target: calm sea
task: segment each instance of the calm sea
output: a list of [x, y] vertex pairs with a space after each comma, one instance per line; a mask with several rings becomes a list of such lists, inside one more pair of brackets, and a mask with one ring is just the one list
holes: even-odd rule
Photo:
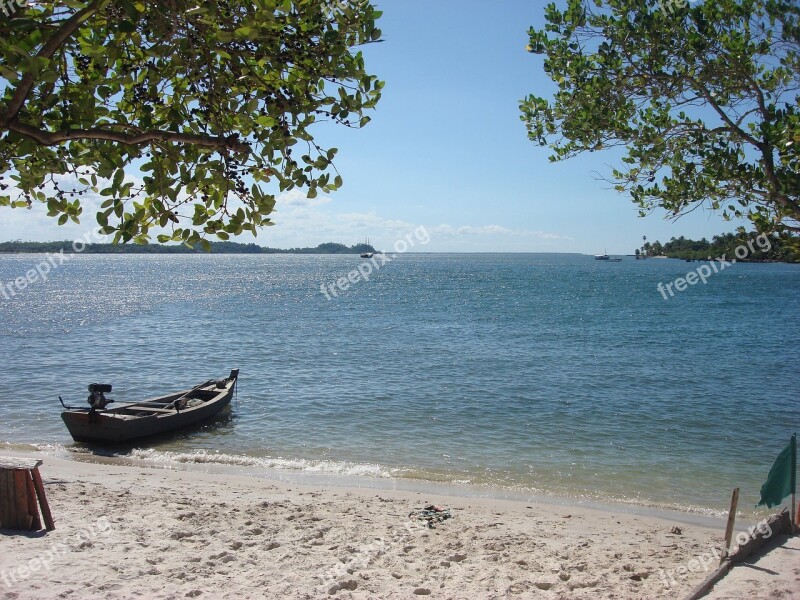
[[[13, 449], [30, 444], [79, 452], [60, 420], [58, 397], [82, 405], [88, 382], [112, 382], [117, 400], [130, 400], [184, 388], [241, 368], [239, 397], [219, 420], [184, 435], [125, 451], [142, 460], [255, 465], [288, 470], [472, 484], [490, 489], [719, 511], [727, 508], [731, 487], [742, 487], [742, 507], [752, 507], [774, 459], [800, 425], [799, 376], [795, 352], [800, 334], [800, 266], [735, 264], [666, 301], [656, 288], [701, 266], [671, 259], [604, 263], [579, 255], [519, 254], [450, 255], [403, 254], [329, 301], [321, 290], [365, 261], [355, 256], [77, 256], [9, 299], [0, 296], [0, 442]], [[37, 255], [0, 256], [0, 284], [16, 279], [44, 257]]]

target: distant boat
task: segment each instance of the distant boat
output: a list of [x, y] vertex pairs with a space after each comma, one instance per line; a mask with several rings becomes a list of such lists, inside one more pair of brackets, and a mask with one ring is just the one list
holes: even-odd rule
[[[598, 261], [613, 262], [621, 262], [623, 258], [613, 258], [609, 255], [606, 253], [598, 255], [595, 255], [594, 259]], [[606, 252], [605, 249], [604, 252]]]
[[112, 386], [105, 384], [90, 384], [89, 407], [69, 407], [58, 397], [65, 409], [61, 416], [75, 442], [97, 442], [120, 443], [173, 431], [195, 424], [213, 417], [229, 404], [234, 392], [239, 373], [238, 369], [233, 369], [228, 378], [220, 380], [212, 379], [190, 389], [143, 401], [131, 403], [108, 409], [107, 405], [113, 401], [105, 398], [105, 393], [112, 391]]
[[[375, 253], [368, 251], [361, 254], [360, 255], [361, 258], [366, 258], [368, 259], [373, 257]], [[371, 246], [369, 239], [370, 238], [366, 238], [365, 243], [364, 245], [368, 246], [372, 247]]]

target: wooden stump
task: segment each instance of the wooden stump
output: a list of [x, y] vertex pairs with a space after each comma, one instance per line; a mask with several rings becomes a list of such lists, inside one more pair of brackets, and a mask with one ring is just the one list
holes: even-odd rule
[[38, 508], [40, 505], [45, 526], [48, 531], [55, 529], [54, 524], [47, 501], [43, 484], [38, 468], [42, 464], [42, 460], [21, 459], [4, 457], [0, 457], [0, 528], [20, 530], [39, 530], [42, 526]]

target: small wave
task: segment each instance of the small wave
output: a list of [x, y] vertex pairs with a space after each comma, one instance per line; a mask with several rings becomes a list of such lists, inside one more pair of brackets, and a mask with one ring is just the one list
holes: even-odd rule
[[[136, 449], [122, 453], [112, 451], [104, 452], [80, 446], [65, 446], [60, 444], [0, 442], [0, 451], [36, 452], [56, 457], [73, 457], [78, 460], [103, 458], [163, 465], [203, 465], [266, 469], [323, 475], [333, 475], [426, 482], [456, 487], [454, 491], [458, 494], [544, 501], [555, 499], [561, 502], [606, 506], [620, 505], [703, 516], [723, 519], [728, 513], [721, 509], [689, 503], [667, 502], [637, 495], [631, 497], [602, 490], [575, 490], [562, 485], [535, 485], [532, 481], [520, 482], [503, 474], [488, 476], [484, 473], [467, 475], [463, 472], [445, 472], [409, 467], [400, 468], [374, 464], [361, 464], [343, 461], [316, 460], [296, 458], [264, 457], [199, 450], [187, 452], [160, 451], [153, 449]], [[737, 513], [742, 519], [764, 515], [764, 510], [741, 510]]]
[[149, 449], [134, 449], [125, 457], [133, 459], [164, 464], [205, 464], [263, 468], [357, 476], [364, 476], [384, 478], [390, 478], [394, 476], [391, 470], [376, 464], [360, 464], [344, 462], [307, 460], [303, 459], [291, 459], [224, 454], [202, 450], [181, 453], [177, 452], [166, 452]]
[[0, 450], [12, 452], [16, 451], [19, 452], [38, 452], [49, 453], [48, 449], [53, 446], [49, 444], [23, 443], [9, 442], [2, 442], [0, 445]]

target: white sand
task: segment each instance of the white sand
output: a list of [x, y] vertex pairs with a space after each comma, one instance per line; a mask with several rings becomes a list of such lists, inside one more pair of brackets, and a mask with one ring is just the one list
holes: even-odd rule
[[[427, 595], [437, 598], [648, 599], [683, 597], [708, 574], [700, 568], [682, 577], [677, 571], [718, 544], [722, 531], [669, 519], [546, 504], [430, 495], [412, 492], [304, 486], [242, 476], [58, 460], [47, 455], [42, 471], [57, 530], [33, 536], [9, 532], [0, 533], [0, 598], [321, 598], [411, 598]], [[408, 513], [429, 503], [450, 507], [453, 517], [432, 529], [409, 522]], [[787, 559], [797, 575], [797, 553], [769, 568], [788, 573]], [[785, 591], [772, 596], [758, 591], [748, 592], [747, 598], [790, 598]], [[666, 587], [667, 573], [673, 574], [674, 585]]]
[[800, 536], [782, 538], [778, 547], [771, 550], [767, 553], [743, 564], [735, 566], [732, 570], [706, 597], [710, 600], [728, 600], [744, 598], [775, 598], [800, 599]]

